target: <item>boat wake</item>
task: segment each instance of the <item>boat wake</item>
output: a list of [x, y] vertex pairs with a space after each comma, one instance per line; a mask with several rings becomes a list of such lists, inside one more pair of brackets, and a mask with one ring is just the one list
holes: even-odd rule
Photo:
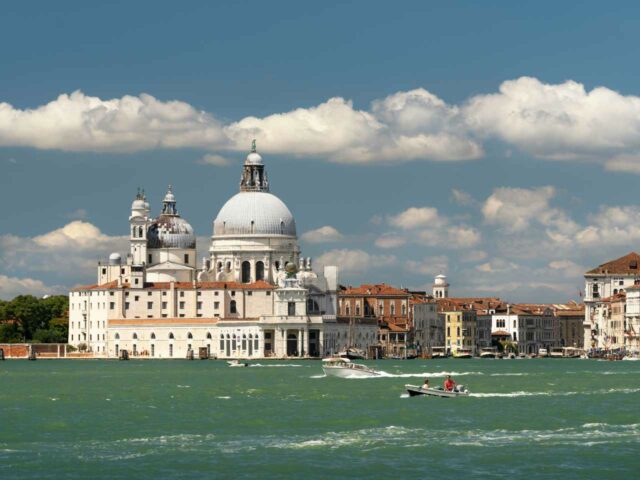
[[302, 367], [302, 365], [298, 364], [264, 364], [256, 363], [254, 364], [249, 364], [249, 367], [253, 367], [272, 368], [276, 368], [281, 367], [279, 368], [294, 367]]
[[430, 372], [415, 373], [395, 374], [390, 373], [383, 371], [379, 371], [380, 376], [371, 378], [413, 378], [420, 377], [418, 378], [433, 377], [435, 378], [440, 377], [445, 377], [449, 375], [456, 377], [472, 375], [485, 375], [481, 372], [458, 372], [452, 371]]
[[603, 389], [579, 392], [575, 391], [561, 392], [532, 392], [522, 391], [499, 393], [469, 393], [471, 397], [485, 398], [504, 397], [518, 397], [541, 396], [561, 396], [588, 395], [601, 395], [618, 393], [623, 394], [640, 393], [640, 388], [612, 388], [610, 389]]

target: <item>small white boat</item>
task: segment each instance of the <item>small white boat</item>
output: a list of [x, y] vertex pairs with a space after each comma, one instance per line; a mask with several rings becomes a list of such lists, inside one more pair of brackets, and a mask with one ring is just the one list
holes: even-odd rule
[[445, 398], [449, 398], [463, 396], [468, 396], [469, 392], [464, 385], [458, 385], [451, 391], [447, 391], [442, 387], [438, 387], [425, 389], [420, 386], [411, 385], [407, 384], [405, 387], [410, 396], [417, 396], [421, 395], [434, 396]]
[[545, 348], [540, 348], [538, 352], [538, 357], [547, 357], [548, 355], [548, 350]]
[[480, 358], [497, 358], [498, 356], [497, 348], [493, 347], [484, 347], [486, 348], [482, 348], [480, 354]]
[[374, 377], [379, 376], [382, 374], [364, 365], [352, 363], [349, 359], [340, 357], [331, 357], [329, 358], [323, 359], [322, 367], [325, 374], [329, 376], [334, 376], [344, 378], [353, 378]]
[[472, 348], [462, 347], [460, 348], [459, 348], [453, 352], [453, 358], [461, 359], [465, 359], [472, 358], [473, 354]]
[[433, 347], [431, 357], [434, 358], [447, 358], [448, 356], [447, 350], [444, 346], [442, 347]]
[[248, 367], [248, 363], [244, 362], [240, 362], [239, 360], [228, 360], [227, 363], [229, 367]]

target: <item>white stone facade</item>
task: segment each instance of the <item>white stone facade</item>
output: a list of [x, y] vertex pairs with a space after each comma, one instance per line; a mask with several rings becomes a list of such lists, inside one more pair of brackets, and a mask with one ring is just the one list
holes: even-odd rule
[[197, 269], [194, 231], [178, 214], [171, 186], [163, 201], [162, 213], [154, 220], [149, 215], [150, 209], [143, 192], [139, 192], [132, 205], [130, 218], [130, 252], [124, 259], [118, 254], [112, 254], [107, 262], [98, 264], [97, 284], [74, 289], [70, 294], [69, 344], [91, 351], [95, 356], [116, 358], [125, 350], [134, 357], [165, 358], [186, 358], [191, 351], [196, 356], [203, 351], [216, 358], [280, 358], [321, 356], [338, 352], [355, 344], [364, 349], [377, 343], [377, 327], [375, 323], [350, 325], [337, 317], [338, 272], [336, 267], [326, 266], [321, 274], [314, 272], [310, 258], [301, 257], [293, 217], [284, 203], [269, 192], [268, 181], [262, 159], [253, 149], [244, 164], [240, 192], [225, 204], [216, 218], [208, 259], [203, 259], [201, 268]]

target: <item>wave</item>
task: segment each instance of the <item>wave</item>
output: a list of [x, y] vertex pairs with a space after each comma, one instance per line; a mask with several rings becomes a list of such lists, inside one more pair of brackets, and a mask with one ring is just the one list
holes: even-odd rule
[[558, 392], [530, 392], [524, 391], [492, 393], [470, 393], [469, 397], [477, 397], [481, 398], [486, 397], [515, 397], [538, 396], [562, 396], [585, 395], [600, 395], [616, 393], [628, 394], [640, 392], [640, 388], [613, 388], [609, 389], [605, 389], [577, 392], [578, 391]]
[[490, 376], [528, 376], [533, 374], [527, 373], [492, 373], [494, 374], [490, 374]]
[[475, 375], [486, 375], [482, 372], [476, 372], [472, 371], [468, 372], [443, 371], [439, 372], [406, 373], [400, 374], [396, 374], [390, 373], [383, 371], [379, 371], [380, 375], [379, 377], [365, 377], [368, 378], [404, 378], [423, 377], [421, 378], [430, 377], [445, 377], [449, 375], [456, 377], [462, 376]]
[[302, 367], [302, 365], [296, 364], [265, 364], [256, 363], [252, 364], [249, 364], [249, 367], [261, 367], [265, 368], [280, 367]]

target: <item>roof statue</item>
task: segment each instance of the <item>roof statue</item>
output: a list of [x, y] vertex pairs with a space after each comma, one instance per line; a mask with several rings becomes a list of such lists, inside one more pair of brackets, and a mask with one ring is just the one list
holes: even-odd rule
[[252, 140], [251, 151], [252, 153], [256, 153], [257, 152], [256, 147], [256, 139], [254, 139]]

